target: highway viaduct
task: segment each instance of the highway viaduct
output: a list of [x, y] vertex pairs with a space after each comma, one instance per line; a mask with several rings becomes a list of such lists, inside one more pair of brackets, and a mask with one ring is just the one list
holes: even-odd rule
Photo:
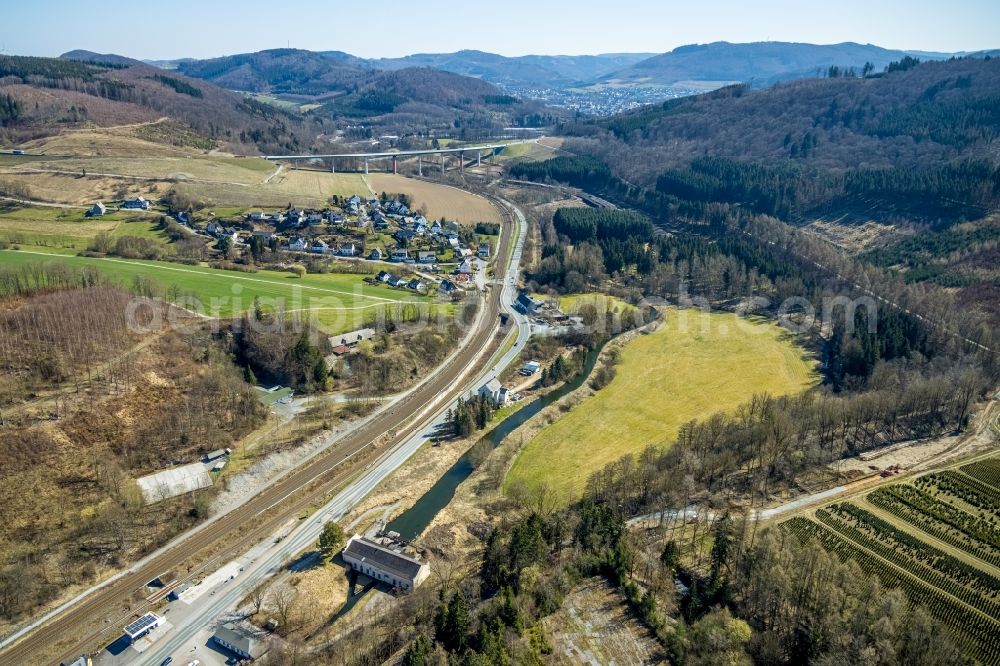
[[475, 155], [476, 166], [480, 166], [484, 157], [488, 160], [510, 146], [523, 141], [505, 143], [463, 147], [385, 152], [301, 155], [267, 155], [264, 159], [277, 162], [291, 162], [296, 169], [300, 161], [319, 160], [329, 160], [331, 172], [335, 173], [337, 160], [347, 160], [360, 161], [363, 165], [363, 173], [369, 173], [369, 161], [392, 160], [392, 173], [398, 173], [398, 160], [417, 157], [418, 175], [423, 176], [423, 160], [425, 156], [439, 156], [439, 166], [442, 174], [445, 170], [445, 155], [456, 155], [459, 159], [460, 169], [464, 170], [467, 153]]

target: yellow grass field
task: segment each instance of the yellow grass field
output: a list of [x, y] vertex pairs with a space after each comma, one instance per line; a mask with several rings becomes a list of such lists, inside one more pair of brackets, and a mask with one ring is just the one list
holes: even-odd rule
[[469, 224], [480, 222], [501, 223], [500, 213], [487, 199], [453, 187], [391, 174], [376, 173], [364, 176], [374, 192], [401, 193], [410, 196], [415, 209], [424, 209], [428, 219], [438, 219], [443, 218]]
[[26, 165], [25, 170], [46, 169], [78, 173], [84, 170], [90, 174], [116, 174], [157, 179], [191, 179], [248, 184], [261, 183], [274, 169], [274, 164], [258, 158], [206, 157], [78, 157], [47, 161], [41, 160]]
[[153, 122], [118, 126], [64, 131], [60, 134], [27, 142], [23, 147], [29, 152], [43, 152], [54, 155], [132, 156], [136, 155], [151, 156], [181, 156], [198, 154], [204, 152], [189, 146], [175, 146], [142, 138], [142, 134], [159, 123]]
[[707, 313], [691, 310], [669, 310], [665, 325], [649, 335], [639, 336], [624, 347], [614, 381], [547, 428], [525, 446], [505, 480], [505, 489], [520, 481], [532, 486], [545, 482], [566, 502], [580, 496], [590, 475], [626, 453], [638, 453], [648, 445], [669, 446], [683, 423], [721, 411], [731, 411], [755, 393], [782, 395], [801, 392], [818, 383], [817, 364], [792, 342], [788, 333], [771, 322], [740, 319], [735, 314]]
[[119, 191], [123, 191], [128, 195], [141, 195], [155, 200], [170, 187], [165, 183], [93, 176], [82, 177], [62, 174], [13, 172], [0, 170], [0, 180], [27, 186], [32, 200], [77, 205], [88, 205], [99, 200], [112, 200]]
[[634, 306], [619, 298], [600, 293], [586, 293], [582, 294], [568, 294], [559, 298], [559, 307], [565, 314], [577, 314], [587, 307], [592, 307], [599, 312], [611, 312], [625, 316], [633, 314], [636, 310]]

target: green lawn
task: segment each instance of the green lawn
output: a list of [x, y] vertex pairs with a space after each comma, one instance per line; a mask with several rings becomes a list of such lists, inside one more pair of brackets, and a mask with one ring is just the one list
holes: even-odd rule
[[544, 430], [524, 447], [505, 480], [505, 488], [520, 481], [532, 486], [545, 482], [567, 502], [581, 495], [590, 474], [628, 453], [638, 453], [648, 445], [667, 446], [673, 441], [682, 423], [721, 411], [731, 411], [756, 393], [767, 392], [776, 395], [799, 393], [818, 382], [815, 361], [793, 343], [788, 333], [771, 322], [743, 320], [732, 314], [707, 314], [692, 310], [668, 310], [666, 324], [652, 334], [637, 337], [624, 348], [614, 381]]
[[30, 251], [0, 251], [0, 268], [52, 261], [78, 267], [90, 266], [127, 286], [139, 276], [152, 280], [167, 290], [174, 288], [174, 297], [197, 299], [184, 305], [211, 316], [228, 317], [246, 311], [253, 306], [255, 297], [260, 297], [265, 308], [300, 312], [307, 316], [313, 316], [320, 327], [332, 333], [350, 329], [368, 321], [381, 307], [394, 307], [399, 303], [431, 303], [433, 299], [386, 287], [364, 284], [362, 275], [332, 274], [310, 275], [298, 278], [288, 273], [269, 271], [245, 273], [163, 262], [70, 256], [58, 256]]
[[86, 218], [83, 209], [33, 206], [29, 207], [10, 207], [0, 208], [0, 240], [21, 245], [26, 249], [33, 249], [54, 254], [74, 254], [86, 249], [97, 234], [103, 232], [111, 233], [114, 237], [125, 236], [139, 236], [167, 243], [167, 238], [156, 228], [159, 217], [148, 213], [129, 211], [120, 211], [97, 218]]

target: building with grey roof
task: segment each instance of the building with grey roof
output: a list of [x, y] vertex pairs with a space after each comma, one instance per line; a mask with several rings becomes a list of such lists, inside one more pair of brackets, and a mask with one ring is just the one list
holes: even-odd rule
[[343, 558], [354, 570], [399, 589], [409, 591], [421, 584], [429, 576], [429, 565], [415, 558], [358, 535], [354, 535], [348, 542], [342, 553]]

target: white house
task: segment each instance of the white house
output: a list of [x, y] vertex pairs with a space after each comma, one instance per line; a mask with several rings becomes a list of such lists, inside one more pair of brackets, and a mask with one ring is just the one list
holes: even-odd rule
[[355, 255], [355, 251], [356, 249], [354, 243], [348, 243], [340, 247], [338, 253], [341, 256], [346, 256], [350, 257]]
[[308, 245], [305, 239], [301, 238], [296, 238], [289, 242], [286, 248], [291, 251], [304, 251], [307, 249]]
[[313, 253], [325, 254], [329, 252], [329, 245], [322, 240], [316, 240], [312, 245], [310, 249]]
[[506, 405], [509, 399], [508, 390], [496, 379], [494, 379], [480, 387], [478, 392], [480, 396], [484, 397], [492, 401], [498, 408]]
[[87, 216], [103, 216], [107, 211], [106, 207], [103, 203], [98, 201], [99, 202], [95, 202], [87, 212]]
[[480, 243], [478, 251], [478, 256], [483, 259], [489, 259], [491, 251], [489, 243]]
[[399, 262], [406, 261], [409, 256], [407, 250], [403, 249], [393, 249], [390, 256], [391, 261], [395, 262]]
[[428, 564], [401, 552], [397, 552], [381, 544], [358, 535], [353, 535], [342, 552], [343, 560], [356, 571], [401, 590], [411, 591], [422, 583], [429, 575], [430, 570]]
[[434, 263], [436, 260], [436, 253], [433, 251], [418, 251], [418, 261], [421, 263]]

